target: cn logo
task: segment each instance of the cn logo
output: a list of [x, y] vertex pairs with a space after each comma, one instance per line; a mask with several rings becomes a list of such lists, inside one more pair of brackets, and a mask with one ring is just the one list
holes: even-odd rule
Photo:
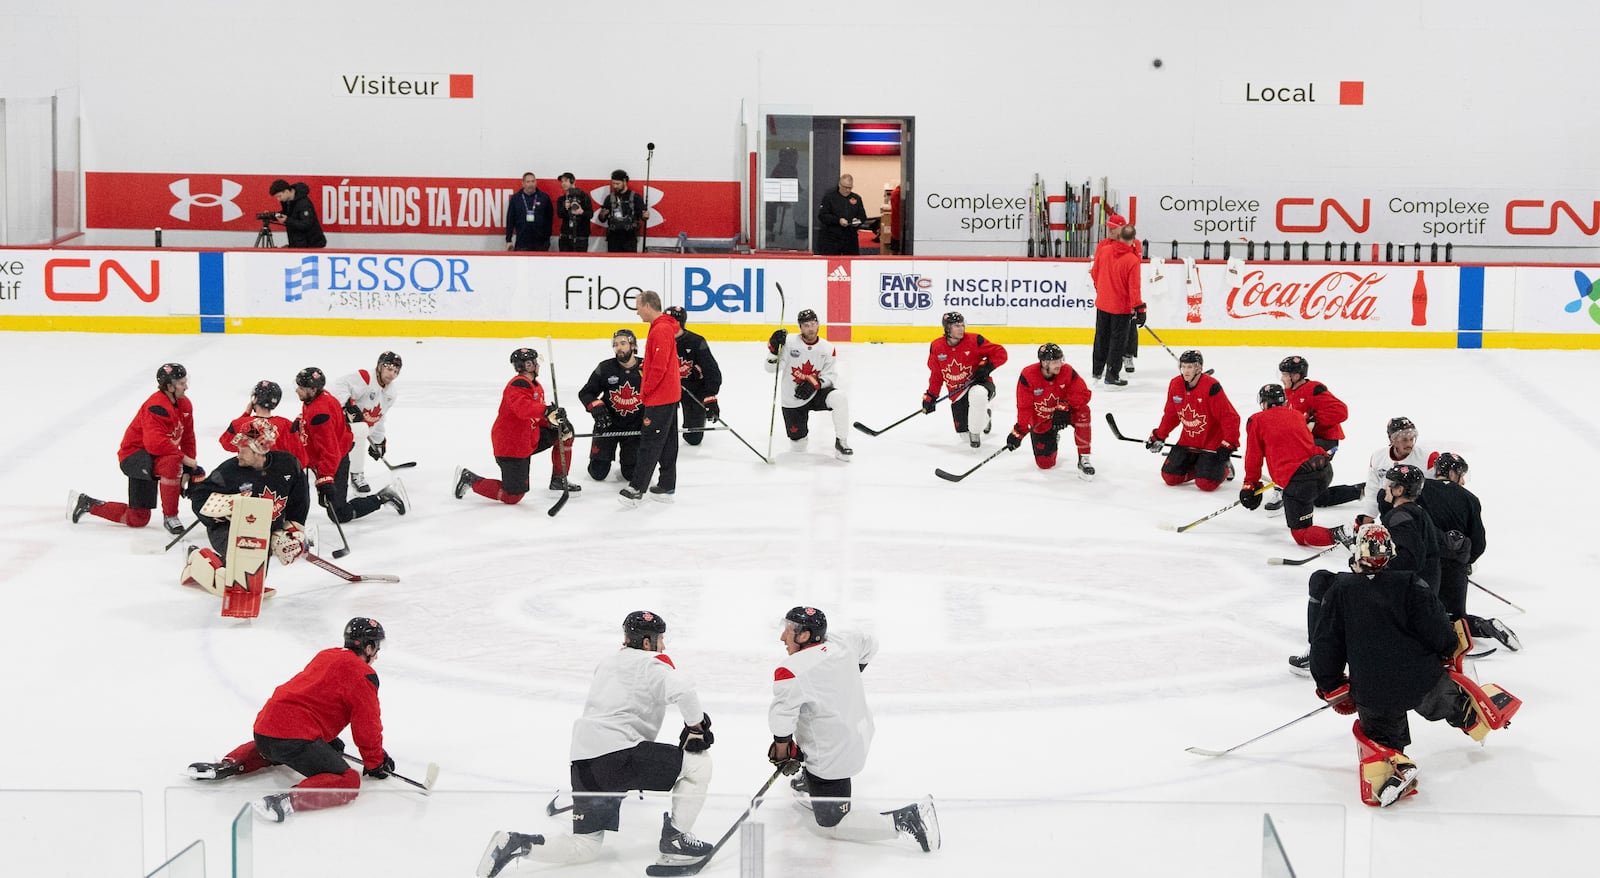
[[[1506, 232], [1515, 235], [1550, 235], [1556, 233], [1562, 213], [1566, 215], [1575, 226], [1586, 235], [1593, 236], [1600, 232], [1600, 200], [1590, 204], [1590, 219], [1587, 225], [1575, 208], [1566, 201], [1558, 200], [1550, 203], [1547, 209], [1543, 200], [1512, 200], [1507, 203], [1505, 217]], [[1524, 218], [1520, 223], [1516, 214], [1520, 209]]]
[[178, 199], [169, 212], [173, 217], [186, 222], [190, 220], [190, 208], [194, 206], [203, 207], [221, 207], [223, 223], [242, 217], [243, 212], [232, 200], [242, 192], [242, 185], [234, 181], [224, 178], [220, 180], [221, 193], [190, 193], [190, 179], [186, 177], [170, 183], [168, 188]]
[[[1336, 199], [1323, 199], [1319, 202], [1311, 198], [1282, 198], [1276, 203], [1275, 218], [1278, 231], [1288, 233], [1319, 233], [1328, 231], [1330, 211], [1338, 214], [1347, 228], [1352, 232], [1365, 233], [1370, 225], [1370, 199], [1361, 199], [1361, 218], [1359, 224]], [[1290, 224], [1286, 218], [1287, 208], [1318, 207], [1318, 214], [1316, 223]], [[1294, 211], [1303, 216], [1304, 212]], [[1342, 235], [1343, 230], [1335, 230]]]
[[[139, 300], [148, 303], [153, 302], [160, 296], [160, 262], [155, 259], [149, 260], [148, 284], [142, 287], [121, 263], [113, 259], [102, 260], [97, 267], [98, 288], [90, 290], [64, 289], [84, 280], [83, 274], [69, 270], [93, 268], [89, 259], [57, 258], [46, 262], [44, 268], [44, 290], [47, 299], [66, 302], [96, 302], [106, 300], [108, 293], [108, 281], [113, 272]], [[57, 277], [58, 271], [65, 272], [64, 284], [58, 284]]]

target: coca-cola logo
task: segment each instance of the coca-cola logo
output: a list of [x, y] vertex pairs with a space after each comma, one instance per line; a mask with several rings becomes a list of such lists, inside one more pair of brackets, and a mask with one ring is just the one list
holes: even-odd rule
[[1251, 270], [1230, 291], [1227, 298], [1227, 313], [1236, 319], [1266, 316], [1277, 318], [1367, 320], [1371, 318], [1378, 303], [1373, 287], [1384, 280], [1386, 275], [1373, 272], [1362, 274], [1347, 270], [1331, 271], [1309, 283], [1266, 283], [1264, 270]]

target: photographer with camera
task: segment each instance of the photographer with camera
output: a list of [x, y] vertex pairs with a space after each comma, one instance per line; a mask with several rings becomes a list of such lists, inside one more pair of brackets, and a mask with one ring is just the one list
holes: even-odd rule
[[638, 235], [650, 217], [642, 196], [629, 188], [629, 175], [619, 168], [610, 175], [610, 190], [595, 218], [607, 228], [607, 251], [612, 253], [623, 252], [638, 252]]
[[589, 250], [590, 227], [594, 212], [593, 202], [589, 195], [577, 186], [575, 176], [570, 172], [565, 172], [557, 177], [563, 193], [558, 202], [558, 212], [561, 222], [558, 244], [560, 252], [585, 252]]
[[274, 220], [284, 225], [287, 237], [287, 248], [326, 248], [327, 240], [322, 230], [314, 205], [309, 196], [309, 186], [303, 182], [291, 184], [282, 179], [277, 179], [269, 186], [269, 193], [283, 205], [283, 210], [274, 215]]

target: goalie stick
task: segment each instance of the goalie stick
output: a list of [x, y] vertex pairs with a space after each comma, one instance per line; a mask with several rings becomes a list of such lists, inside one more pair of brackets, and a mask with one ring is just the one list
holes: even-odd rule
[[352, 573], [309, 551], [303, 553], [303, 558], [314, 566], [332, 573], [347, 582], [355, 583], [362, 582], [400, 582], [399, 576], [384, 574], [370, 574], [364, 575]]
[[729, 828], [715, 844], [706, 856], [695, 862], [679, 865], [653, 864], [646, 867], [646, 875], [652, 878], [667, 878], [667, 876], [684, 876], [698, 874], [715, 855], [739, 829], [763, 800], [764, 796], [779, 776], [782, 768], [776, 769], [752, 798], [749, 805], [744, 812]]
[[1324, 710], [1330, 709], [1333, 705], [1330, 701], [1318, 707], [1287, 723], [1241, 743], [1223, 750], [1215, 750], [1197, 747], [1186, 748], [1186, 752], [1204, 757], [1217, 757], [1225, 755], [1255, 742], [1282, 731]]
[[[854, 422], [854, 427], [870, 436], [878, 436], [922, 414], [932, 414], [920, 408], [919, 409], [883, 428], [875, 430], [858, 421]], [[954, 390], [947, 392], [934, 401], [935, 405], [949, 398], [956, 392], [965, 390], [971, 386], [970, 382], [960, 386]]]
[[[425, 772], [424, 780], [420, 782], [410, 778], [396, 771], [390, 771], [389, 776], [402, 781], [421, 790], [423, 795], [430, 795], [440, 772], [440, 766], [436, 763], [428, 763]], [[363, 761], [357, 757], [341, 751], [341, 755], [349, 761], [357, 765], [364, 765]]]
[[940, 478], [952, 482], [960, 482], [1000, 455], [1010, 450], [1008, 447], [1003, 446], [970, 469], [960, 474], [953, 474], [942, 469], [936, 468], [935, 475]]

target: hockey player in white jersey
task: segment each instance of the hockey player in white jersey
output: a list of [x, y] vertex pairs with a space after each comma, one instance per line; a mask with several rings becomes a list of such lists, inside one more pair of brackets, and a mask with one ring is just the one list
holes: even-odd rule
[[[366, 454], [374, 460], [381, 460], [386, 454], [386, 418], [399, 397], [394, 382], [402, 369], [402, 358], [393, 351], [385, 351], [379, 355], [375, 368], [371, 372], [364, 369], [339, 377], [326, 388], [342, 405], [357, 442], [365, 434], [367, 441]], [[368, 493], [371, 489], [364, 475], [364, 460], [361, 454], [353, 452], [350, 456], [350, 484], [360, 493]]]
[[[598, 664], [581, 717], [574, 723], [571, 750], [573, 801], [572, 834], [551, 836], [505, 831], [494, 834], [476, 870], [479, 878], [493, 878], [509, 866], [516, 870], [532, 862], [581, 863], [597, 858], [605, 832], [618, 830], [622, 795], [631, 790], [672, 791], [672, 810], [664, 818], [659, 848], [662, 864], [688, 864], [708, 857], [712, 847], [689, 833], [703, 805], [712, 770], [708, 751], [715, 738], [691, 680], [662, 652], [666, 624], [658, 614], [635, 610], [623, 622], [624, 647]], [[676, 707], [684, 722], [678, 745], [655, 742], [669, 705]]]
[[848, 442], [850, 424], [847, 398], [840, 387], [836, 353], [832, 345], [819, 336], [820, 321], [814, 310], [804, 309], [796, 316], [800, 334], [792, 335], [782, 328], [775, 331], [769, 339], [766, 366], [767, 372], [776, 372], [786, 434], [792, 451], [805, 451], [809, 429], [809, 413], [813, 411], [830, 411], [835, 429], [835, 457], [848, 462], [854, 453]]
[[931, 797], [887, 812], [867, 813], [851, 810], [851, 777], [863, 770], [874, 733], [874, 724], [860, 677], [878, 650], [877, 640], [869, 634], [828, 633], [826, 616], [814, 607], [795, 607], [786, 614], [780, 636], [789, 658], [776, 669], [768, 724], [774, 737], [767, 758], [786, 775], [800, 774], [794, 789], [810, 798], [816, 833], [838, 839], [864, 842], [895, 839], [902, 832], [914, 838], [925, 852], [939, 848], [941, 836]]
[[1388, 473], [1391, 468], [1403, 464], [1413, 465], [1424, 472], [1424, 479], [1431, 479], [1438, 453], [1424, 449], [1418, 439], [1418, 429], [1410, 419], [1405, 417], [1390, 418], [1387, 425], [1388, 445], [1374, 451], [1370, 457], [1368, 479], [1362, 491], [1363, 513], [1375, 516], [1387, 510], [1379, 504], [1381, 490], [1388, 481]]

